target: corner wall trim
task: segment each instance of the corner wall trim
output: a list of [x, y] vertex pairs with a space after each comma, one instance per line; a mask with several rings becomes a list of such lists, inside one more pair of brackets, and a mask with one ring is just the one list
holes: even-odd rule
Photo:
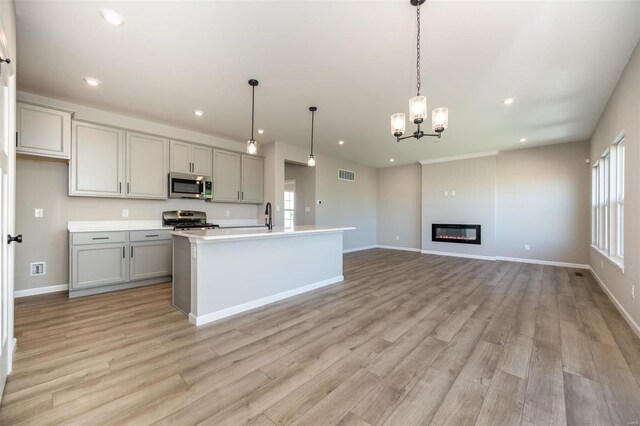
[[198, 326], [222, 319], [234, 315], [288, 298], [317, 289], [344, 281], [344, 276], [340, 275], [335, 277], [324, 280], [301, 287], [252, 301], [218, 311], [203, 315], [197, 316], [192, 313], [189, 314], [189, 321], [194, 325]]
[[634, 332], [640, 339], [640, 327], [622, 305], [609, 289], [607, 287], [597, 274], [593, 268], [589, 265], [589, 270], [605, 293], [613, 303]]
[[445, 162], [462, 160], [496, 155], [500, 152], [496, 150], [492, 151], [488, 151], [471, 154], [454, 156], [444, 157], [434, 159], [422, 160], [418, 162], [423, 165], [427, 164], [431, 164]]
[[585, 264], [570, 263], [566, 262], [551, 261], [531, 259], [496, 256], [496, 260], [513, 262], [526, 263], [545, 265], [564, 267], [574, 268], [581, 269], [590, 269], [589, 265]]
[[348, 253], [365, 250], [376, 248], [378, 246], [372, 245], [368, 246], [365, 246], [354, 248], [343, 250], [343, 253]]
[[485, 260], [495, 261], [496, 259], [495, 257], [489, 256], [469, 254], [453, 253], [449, 252], [445, 252], [426, 250], [421, 250], [421, 254], [427, 254], [444, 256], [467, 258]]
[[31, 289], [19, 290], [14, 290], [14, 298], [18, 298], [38, 295], [52, 293], [57, 292], [68, 291], [68, 284], [60, 284], [62, 285], [57, 285], [41, 287]]
[[421, 252], [421, 248], [415, 248], [398, 246], [380, 245], [376, 245], [375, 248], [387, 249], [394, 250], [406, 251], [415, 252]]

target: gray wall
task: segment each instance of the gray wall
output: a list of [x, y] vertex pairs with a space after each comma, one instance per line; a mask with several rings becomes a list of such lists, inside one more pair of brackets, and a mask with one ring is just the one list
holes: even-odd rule
[[[590, 236], [590, 165], [585, 162], [589, 157], [589, 145], [587, 141], [500, 152], [497, 160], [496, 247], [498, 256], [587, 264]], [[528, 243], [530, 250], [524, 250]]]
[[[376, 214], [377, 178], [375, 169], [316, 152], [316, 199], [321, 201], [320, 205], [316, 204], [316, 225], [325, 226], [355, 226], [357, 230], [344, 232], [344, 250], [376, 245]], [[273, 201], [275, 214], [274, 218], [276, 226], [282, 226], [284, 215], [282, 209], [284, 196], [285, 162], [306, 163], [309, 151], [276, 141], [268, 144], [260, 145], [260, 154], [265, 156], [265, 201]], [[338, 168], [350, 170], [356, 172], [356, 182], [349, 182], [338, 180]]]
[[[16, 230], [24, 236], [24, 242], [16, 246], [15, 273], [15, 290], [22, 290], [61, 284], [68, 284], [68, 252], [67, 221], [88, 220], [160, 220], [162, 211], [168, 210], [189, 209], [206, 211], [209, 219], [222, 218], [227, 219], [226, 212], [230, 213], [229, 219], [256, 219], [256, 207], [251, 205], [207, 203], [195, 200], [134, 200], [68, 196], [68, 165], [63, 162], [51, 162], [29, 159], [19, 159], [17, 163], [16, 210]], [[29, 277], [29, 262], [47, 261], [47, 272], [45, 276]], [[44, 208], [44, 218], [34, 218], [34, 208]], [[129, 218], [122, 218], [122, 209], [129, 209]]]
[[[422, 250], [492, 257], [495, 256], [496, 181], [496, 155], [460, 160], [422, 165]], [[432, 223], [477, 224], [482, 225], [482, 245], [461, 244], [431, 241], [431, 227]]]
[[377, 169], [377, 245], [390, 246], [404, 248], [421, 249], [421, 175], [422, 169], [419, 163], [395, 167]]
[[[590, 248], [590, 265], [606, 286], [635, 322], [640, 324], [640, 131], [640, 43], [636, 48], [613, 93], [591, 139], [591, 159], [593, 164], [623, 130], [625, 134], [626, 165], [625, 170], [625, 266], [624, 272], [607, 260], [597, 250]], [[636, 299], [631, 299], [631, 284], [636, 286]]]
[[[285, 165], [285, 181], [295, 180], [295, 225], [315, 225], [315, 191], [316, 183], [315, 168], [288, 162]], [[309, 208], [309, 213], [305, 210]]]

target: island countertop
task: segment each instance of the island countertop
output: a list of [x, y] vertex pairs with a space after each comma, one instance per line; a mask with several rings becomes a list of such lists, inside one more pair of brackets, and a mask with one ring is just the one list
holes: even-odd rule
[[357, 229], [354, 227], [341, 227], [306, 225], [304, 226], [296, 226], [291, 229], [286, 229], [282, 227], [274, 227], [271, 231], [266, 228], [232, 229], [217, 229], [174, 231], [169, 232], [175, 236], [185, 237], [197, 242], [239, 239], [248, 238], [246, 239], [265, 238], [291, 236], [307, 234], [335, 232]]

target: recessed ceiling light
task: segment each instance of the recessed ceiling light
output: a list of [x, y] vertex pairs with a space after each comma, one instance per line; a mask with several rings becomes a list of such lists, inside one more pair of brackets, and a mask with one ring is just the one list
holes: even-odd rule
[[124, 18], [120, 15], [114, 11], [109, 9], [102, 9], [100, 12], [101, 16], [110, 24], [118, 26], [123, 24], [124, 22]]
[[202, 110], [194, 110], [193, 112], [195, 116], [200, 117], [202, 117], [204, 113], [203, 112]]
[[511, 97], [510, 98], [506, 98], [501, 102], [505, 105], [510, 105], [514, 103], [515, 99], [516, 98]]
[[338, 144], [339, 142], [339, 145], [344, 145], [344, 140], [339, 140]]
[[394, 158], [392, 158], [388, 161], [393, 162], [395, 161]]
[[260, 134], [264, 134], [264, 130], [263, 129], [259, 129], [256, 131]]
[[99, 85], [100, 83], [100, 81], [94, 78], [88, 77], [84, 77], [84, 79], [83, 80], [90, 86], [94, 87]]
[[519, 141], [521, 143], [523, 143], [527, 141], [527, 139], [525, 138], [520, 138]]

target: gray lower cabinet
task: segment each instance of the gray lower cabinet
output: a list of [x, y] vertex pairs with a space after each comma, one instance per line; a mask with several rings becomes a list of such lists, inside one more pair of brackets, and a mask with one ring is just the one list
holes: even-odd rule
[[130, 245], [130, 261], [129, 276], [130, 280], [139, 280], [166, 276], [171, 274], [172, 240], [160, 240], [162, 241], [138, 242], [132, 242]]
[[81, 289], [125, 282], [129, 280], [128, 267], [126, 259], [126, 245], [121, 243], [117, 244], [96, 244], [77, 246], [73, 246], [72, 251], [72, 263], [73, 267], [72, 274], [73, 278], [72, 283], [72, 289]]
[[74, 297], [170, 281], [172, 272], [172, 244], [171, 235], [165, 230], [146, 231], [86, 232], [70, 233], [70, 281], [69, 296]]

